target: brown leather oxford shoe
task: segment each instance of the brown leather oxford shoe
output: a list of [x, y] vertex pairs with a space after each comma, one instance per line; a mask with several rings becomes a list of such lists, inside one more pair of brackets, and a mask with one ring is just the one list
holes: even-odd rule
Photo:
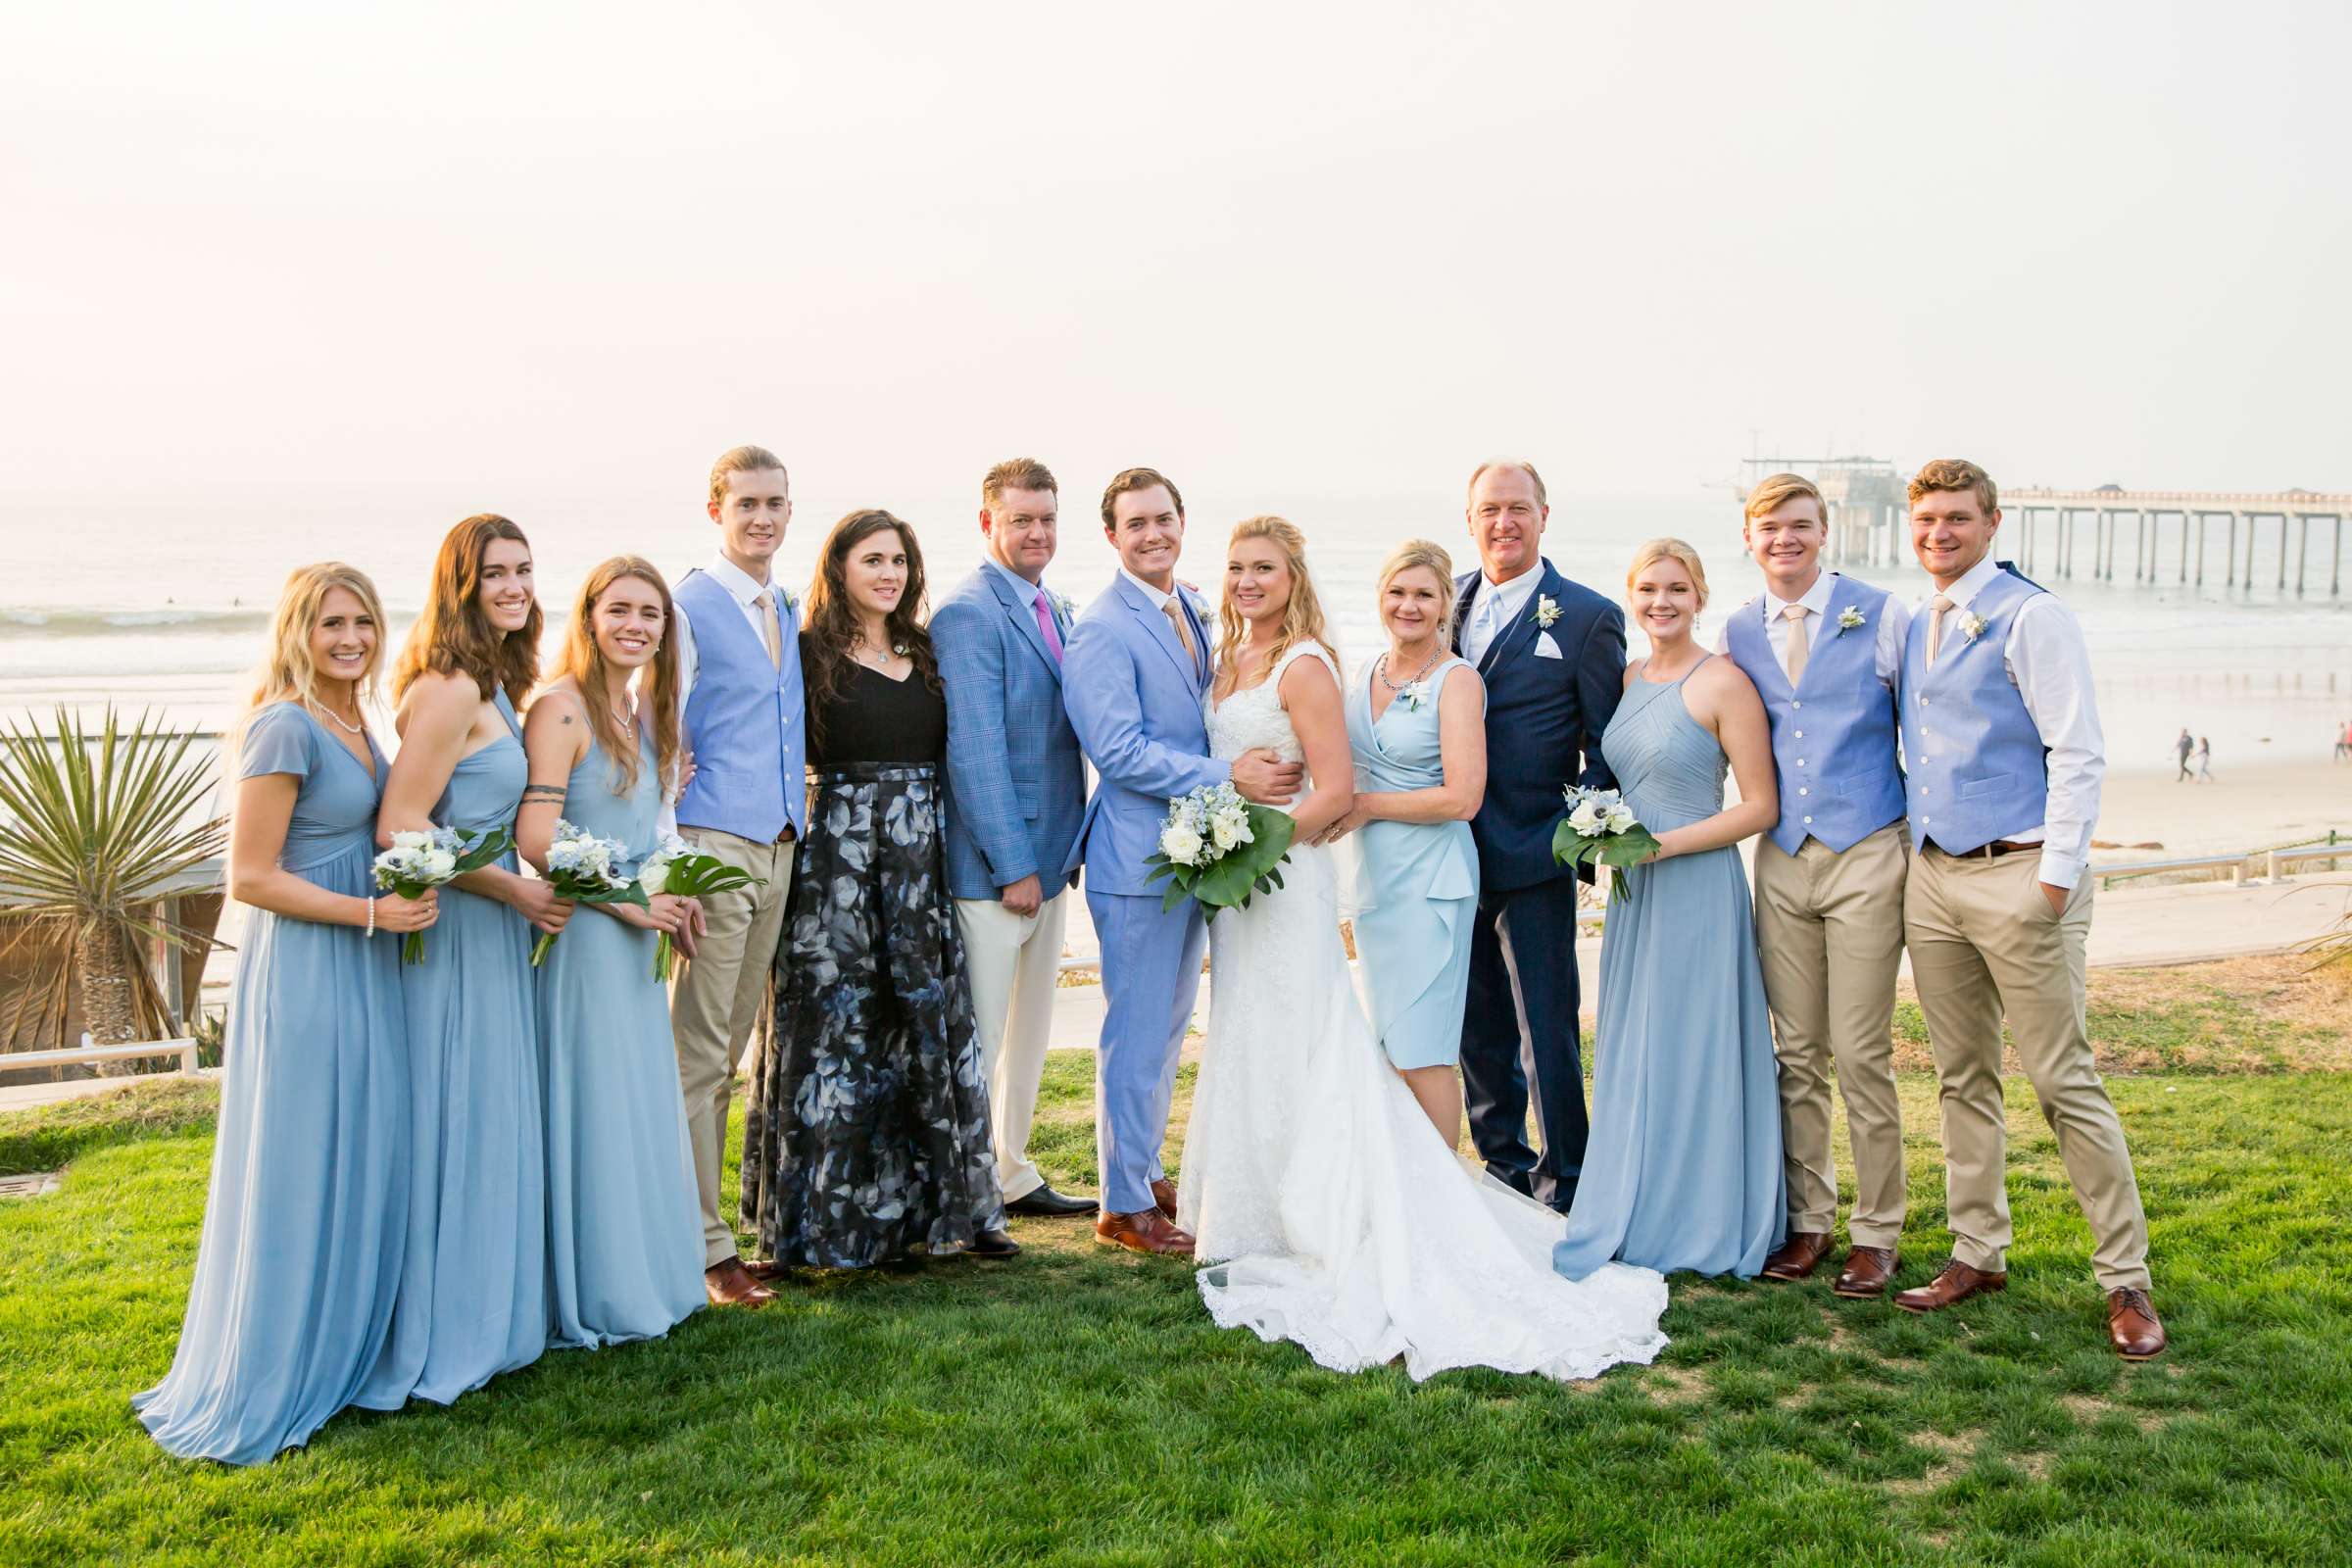
[[1899, 1293], [1893, 1298], [1893, 1304], [1907, 1311], [1923, 1313], [1938, 1310], [1980, 1295], [1991, 1294], [2005, 1290], [2007, 1274], [1980, 1271], [1954, 1258], [1927, 1286]]
[[1761, 1277], [1771, 1281], [1791, 1282], [1809, 1277], [1833, 1250], [1834, 1238], [1830, 1233], [1793, 1232], [1788, 1234], [1783, 1246], [1770, 1254], [1761, 1267]]
[[775, 1294], [756, 1280], [738, 1257], [731, 1257], [705, 1270], [707, 1299], [713, 1305], [739, 1305], [749, 1308], [760, 1307], [775, 1299]]
[[2168, 1344], [2168, 1338], [2145, 1289], [2120, 1288], [2107, 1294], [2110, 1343], [2119, 1354], [2127, 1360], [2139, 1361], [2151, 1359], [2164, 1351]]
[[1177, 1218], [1177, 1189], [1174, 1183], [1164, 1178], [1155, 1178], [1150, 1184], [1154, 1202], [1159, 1212], [1171, 1222]]
[[1096, 1223], [1095, 1235], [1098, 1242], [1144, 1253], [1189, 1256], [1194, 1253], [1196, 1244], [1193, 1236], [1179, 1228], [1157, 1209], [1153, 1208], [1133, 1214], [1103, 1213]]
[[1834, 1295], [1841, 1298], [1860, 1299], [1876, 1298], [1884, 1294], [1897, 1269], [1899, 1261], [1896, 1249], [1855, 1246], [1850, 1250], [1842, 1268], [1833, 1286]]

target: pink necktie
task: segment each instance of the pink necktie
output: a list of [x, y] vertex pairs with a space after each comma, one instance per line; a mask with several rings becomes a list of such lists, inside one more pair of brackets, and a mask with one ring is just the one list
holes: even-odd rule
[[1050, 653], [1057, 665], [1061, 662], [1063, 652], [1061, 641], [1045, 592], [1041, 587], [1034, 597], [1032, 602], [1040, 629]]

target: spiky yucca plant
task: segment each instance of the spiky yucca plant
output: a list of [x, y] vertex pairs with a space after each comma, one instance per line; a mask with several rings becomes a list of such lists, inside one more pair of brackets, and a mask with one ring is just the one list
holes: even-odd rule
[[226, 819], [197, 815], [213, 777], [210, 759], [190, 754], [195, 734], [172, 730], [145, 712], [125, 731], [111, 705], [94, 732], [60, 705], [53, 736], [11, 722], [0, 744], [0, 906], [24, 920], [16, 942], [52, 946], [61, 958], [9, 1008], [12, 1033], [30, 1011], [61, 1035], [73, 985], [78, 984], [84, 1023], [97, 1044], [115, 1044], [159, 1037], [167, 1024], [166, 1005], [142, 956], [149, 942], [175, 942], [201, 954], [212, 938], [165, 918], [162, 900], [188, 871], [222, 853]]

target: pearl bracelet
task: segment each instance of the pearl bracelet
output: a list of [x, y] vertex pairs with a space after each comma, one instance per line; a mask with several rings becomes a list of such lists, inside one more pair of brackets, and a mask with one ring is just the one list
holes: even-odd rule
[[367, 900], [367, 919], [366, 936], [371, 938], [375, 930], [376, 918], [376, 896], [369, 896]]

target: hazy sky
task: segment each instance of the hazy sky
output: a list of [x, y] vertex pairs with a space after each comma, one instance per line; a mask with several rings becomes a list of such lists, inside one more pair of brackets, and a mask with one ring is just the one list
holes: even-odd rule
[[1127, 462], [1297, 494], [1447, 491], [1481, 455], [1519, 450], [1583, 492], [1670, 495], [1732, 477], [1748, 449], [1978, 456], [2008, 483], [2351, 488], [2352, 133], [2341, 89], [2352, 13], [2345, 5], [1713, 6], [1437, 4], [950, 5], [9, 4], [0, 62], [0, 488], [477, 482], [551, 464], [584, 486], [698, 474], [721, 446], [760, 439], [840, 486], [962, 493], [992, 459], [1031, 451], [1082, 492]]

